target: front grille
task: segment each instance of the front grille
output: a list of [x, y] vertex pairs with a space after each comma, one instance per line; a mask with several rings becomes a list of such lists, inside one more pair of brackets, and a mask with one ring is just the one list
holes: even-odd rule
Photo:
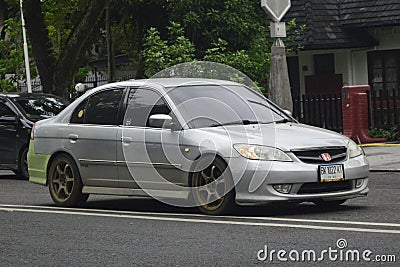
[[298, 194], [309, 194], [328, 193], [335, 192], [348, 191], [353, 189], [353, 182], [351, 181], [345, 181], [341, 182], [336, 182], [320, 183], [322, 182], [316, 183], [307, 183], [303, 184], [297, 193]]
[[[345, 160], [347, 156], [347, 149], [344, 147], [333, 147], [329, 148], [320, 148], [308, 150], [292, 150], [292, 151], [302, 162], [312, 164], [317, 164], [336, 163], [341, 162]], [[329, 162], [323, 160], [321, 155], [325, 153], [328, 153], [331, 157], [331, 161], [327, 161]]]

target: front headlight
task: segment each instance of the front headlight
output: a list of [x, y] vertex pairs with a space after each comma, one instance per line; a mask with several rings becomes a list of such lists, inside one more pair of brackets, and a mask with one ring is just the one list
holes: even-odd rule
[[237, 152], [244, 157], [248, 159], [257, 160], [276, 161], [280, 161], [291, 162], [292, 160], [286, 153], [281, 150], [278, 149], [273, 147], [261, 146], [257, 145], [241, 144], [235, 144], [234, 147]]
[[347, 151], [349, 158], [354, 158], [359, 156], [363, 154], [363, 152], [362, 148], [357, 145], [354, 141], [350, 140], [348, 144], [348, 147]]

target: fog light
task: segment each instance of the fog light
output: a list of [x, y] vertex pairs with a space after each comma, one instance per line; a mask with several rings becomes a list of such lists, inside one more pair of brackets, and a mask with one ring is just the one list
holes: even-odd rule
[[363, 184], [364, 179], [357, 179], [356, 182], [355, 186], [356, 188], [360, 188]]
[[278, 185], [273, 185], [273, 188], [278, 192], [283, 194], [287, 194], [291, 192], [290, 191], [292, 187], [292, 185], [290, 184], [276, 184]]

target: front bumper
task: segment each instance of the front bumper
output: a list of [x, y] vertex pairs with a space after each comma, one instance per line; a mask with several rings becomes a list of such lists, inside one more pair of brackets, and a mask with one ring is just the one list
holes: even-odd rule
[[[228, 164], [235, 183], [236, 197], [237, 204], [244, 205], [260, 205], [275, 202], [301, 202], [317, 200], [341, 200], [364, 196], [368, 194], [369, 190], [368, 186], [369, 166], [368, 162], [364, 156], [360, 156], [355, 158], [347, 160], [343, 162], [344, 168], [346, 188], [343, 188], [343, 182], [339, 182], [335, 183], [339, 188], [330, 183], [323, 183], [319, 182], [318, 171], [318, 164], [308, 164], [301, 162], [274, 162], [249, 160], [242, 158], [231, 158]], [[272, 187], [277, 184], [292, 184], [291, 191], [287, 194], [280, 193]], [[356, 179], [363, 179], [362, 185], [356, 189]], [[314, 189], [309, 193], [301, 188], [310, 187]], [[320, 187], [322, 191], [318, 191]]]

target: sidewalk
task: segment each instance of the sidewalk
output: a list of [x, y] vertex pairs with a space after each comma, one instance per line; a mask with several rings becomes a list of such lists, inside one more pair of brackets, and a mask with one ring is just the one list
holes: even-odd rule
[[400, 144], [369, 144], [367, 145], [363, 145], [363, 148], [368, 159], [370, 166], [370, 172], [400, 172]]

